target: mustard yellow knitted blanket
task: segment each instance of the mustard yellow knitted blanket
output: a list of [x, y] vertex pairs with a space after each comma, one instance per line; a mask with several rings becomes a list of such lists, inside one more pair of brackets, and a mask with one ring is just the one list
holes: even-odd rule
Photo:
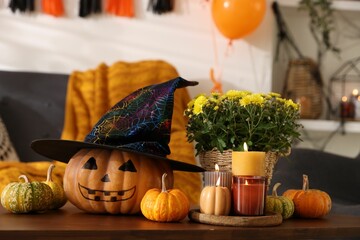
[[21, 175], [26, 175], [30, 181], [46, 181], [47, 177], [47, 172], [49, 167], [52, 162], [55, 166], [52, 173], [52, 180], [57, 183], [62, 185], [63, 181], [63, 177], [66, 165], [66, 164], [59, 162], [55, 161], [51, 162], [45, 161], [39, 161], [35, 162], [0, 162], [0, 194], [4, 187], [11, 182], [20, 182], [19, 177]]

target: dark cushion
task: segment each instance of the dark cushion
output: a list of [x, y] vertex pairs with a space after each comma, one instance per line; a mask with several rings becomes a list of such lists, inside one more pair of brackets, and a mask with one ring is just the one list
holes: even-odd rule
[[0, 71], [0, 114], [7, 128], [12, 141], [21, 161], [25, 162], [43, 160], [49, 160], [37, 154], [30, 148], [30, 144], [34, 139], [43, 138], [59, 138], [63, 129], [65, 101], [68, 75], [63, 74], [51, 74], [45, 73], [23, 72]]
[[333, 212], [340, 213], [351, 213], [355, 215], [360, 215], [360, 176], [359, 172], [360, 168], [360, 163], [359, 159], [346, 157], [313, 149], [309, 149], [293, 148], [291, 153], [288, 157], [280, 158], [276, 166], [270, 188], [270, 190], [277, 181], [282, 183], [277, 193], [281, 194], [288, 189], [302, 189], [302, 175], [305, 174], [309, 176], [310, 188], [326, 191], [331, 196], [333, 203]]

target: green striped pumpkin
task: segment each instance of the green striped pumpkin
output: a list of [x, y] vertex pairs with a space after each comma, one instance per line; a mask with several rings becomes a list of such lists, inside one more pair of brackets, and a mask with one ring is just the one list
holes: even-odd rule
[[4, 208], [11, 212], [16, 213], [22, 213], [37, 212], [44, 211], [50, 208], [53, 200], [53, 195], [52, 191], [50, 187], [44, 183], [36, 181], [30, 182], [25, 175], [20, 175], [19, 179], [23, 178], [26, 182], [13, 182], [6, 185], [1, 194], [1, 203]]
[[275, 212], [275, 213], [279, 213], [282, 215], [283, 219], [287, 219], [291, 217], [294, 213], [294, 204], [292, 200], [290, 198], [282, 196], [278, 196], [277, 192], [277, 188], [282, 184], [280, 183], [276, 183], [273, 188], [272, 195], [270, 195], [266, 197], [266, 211]]
[[57, 183], [52, 180], [52, 174], [53, 168], [56, 166], [53, 164], [51, 164], [48, 169], [47, 175], [47, 179], [43, 183], [47, 184], [51, 189], [53, 194], [53, 199], [50, 209], [58, 209], [62, 207], [66, 204], [67, 200], [64, 189], [63, 189], [62, 185], [61, 185]]

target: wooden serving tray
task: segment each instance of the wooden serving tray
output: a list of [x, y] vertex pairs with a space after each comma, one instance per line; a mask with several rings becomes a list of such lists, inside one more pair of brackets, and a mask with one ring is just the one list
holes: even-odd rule
[[281, 224], [283, 220], [281, 214], [275, 213], [268, 213], [264, 216], [220, 216], [205, 214], [201, 213], [199, 209], [193, 209], [195, 210], [190, 210], [188, 216], [191, 220], [196, 222], [214, 225], [228, 226], [247, 227], [259, 227], [276, 226]]

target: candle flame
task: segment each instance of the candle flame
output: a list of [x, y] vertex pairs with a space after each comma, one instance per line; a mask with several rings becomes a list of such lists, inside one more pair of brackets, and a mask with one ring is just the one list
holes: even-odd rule
[[215, 164], [215, 171], [219, 171], [219, 167], [218, 164]]
[[243, 145], [244, 151], [248, 152], [246, 151], [248, 151], [248, 147], [245, 141]]
[[220, 176], [219, 176], [216, 182], [216, 183], [217, 188], [220, 184]]
[[352, 96], [357, 96], [359, 92], [358, 89], [353, 89], [352, 93], [354, 95]]

